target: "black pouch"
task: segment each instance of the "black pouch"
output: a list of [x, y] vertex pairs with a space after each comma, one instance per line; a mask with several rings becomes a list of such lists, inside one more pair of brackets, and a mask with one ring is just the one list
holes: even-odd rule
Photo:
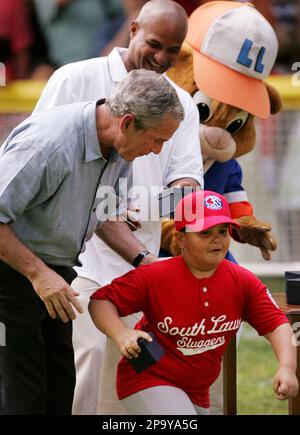
[[133, 366], [137, 373], [139, 373], [146, 369], [161, 359], [164, 354], [164, 350], [163, 349], [156, 339], [154, 332], [149, 332], [153, 340], [152, 343], [146, 340], [141, 338], [138, 340], [138, 344], [141, 349], [141, 351], [138, 358], [133, 358], [128, 360], [132, 366]]
[[285, 274], [285, 288], [287, 300], [287, 304], [294, 305], [300, 305], [300, 271], [286, 271]]

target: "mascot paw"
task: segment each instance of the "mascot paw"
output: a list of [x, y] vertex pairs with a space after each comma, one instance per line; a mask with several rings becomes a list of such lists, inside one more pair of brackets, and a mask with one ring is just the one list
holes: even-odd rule
[[271, 226], [264, 222], [258, 220], [253, 216], [244, 216], [235, 220], [241, 225], [239, 230], [233, 229], [233, 235], [234, 239], [238, 241], [243, 243], [247, 243], [260, 249], [263, 257], [267, 261], [271, 259], [271, 255], [270, 251], [276, 250], [277, 246], [276, 240], [270, 232], [271, 230]]

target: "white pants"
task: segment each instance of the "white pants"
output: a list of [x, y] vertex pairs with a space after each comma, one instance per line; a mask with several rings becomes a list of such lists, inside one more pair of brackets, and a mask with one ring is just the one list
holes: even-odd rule
[[[102, 415], [128, 415], [127, 411], [123, 406], [122, 402], [118, 398], [116, 392], [116, 377], [117, 367], [121, 357], [120, 351], [115, 343], [111, 338], [107, 338], [105, 349], [101, 375], [99, 405], [97, 410], [97, 414]], [[133, 328], [140, 319], [143, 313], [135, 313], [135, 314], [122, 318], [122, 320], [129, 328]]]
[[209, 409], [206, 409], [193, 404], [185, 392], [177, 387], [167, 386], [155, 386], [157, 387], [148, 388], [131, 395], [121, 401], [124, 406], [130, 415], [209, 415]]
[[[117, 397], [115, 387], [117, 366], [121, 356], [119, 350], [113, 341], [108, 338], [106, 343], [101, 377], [100, 398], [97, 414], [104, 415], [128, 415], [128, 411], [123, 405], [124, 400], [119, 401]], [[210, 389], [210, 398], [211, 406], [209, 410], [209, 414], [214, 415], [223, 415], [223, 367], [219, 376]], [[135, 314], [122, 319], [129, 327], [133, 328], [140, 318], [141, 314]], [[237, 334], [237, 343], [238, 343], [241, 335], [242, 325]]]
[[92, 321], [88, 311], [88, 305], [90, 300], [90, 296], [100, 287], [97, 283], [81, 277], [77, 277], [71, 284], [72, 288], [80, 293], [78, 299], [84, 310], [84, 314], [77, 314], [77, 317], [73, 323], [73, 344], [75, 357], [76, 377], [76, 385], [75, 389], [72, 413], [75, 415], [95, 415], [97, 411], [99, 395], [100, 381], [100, 374], [103, 358], [103, 354], [106, 340], [106, 336], [97, 329]]

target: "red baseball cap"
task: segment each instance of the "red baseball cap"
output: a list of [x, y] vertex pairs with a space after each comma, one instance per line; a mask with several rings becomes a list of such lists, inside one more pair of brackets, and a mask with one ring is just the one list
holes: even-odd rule
[[194, 78], [199, 90], [209, 97], [221, 102], [240, 108], [260, 118], [264, 119], [270, 117], [270, 98], [264, 81], [270, 74], [276, 59], [278, 48], [278, 42], [275, 32], [269, 23], [251, 4], [232, 1], [209, 1], [195, 10], [189, 19], [189, 26], [186, 41], [193, 49]]
[[198, 232], [206, 230], [216, 225], [227, 223], [235, 226], [239, 229], [240, 225], [232, 219], [229, 205], [226, 199], [221, 195], [215, 192], [206, 190], [207, 191], [200, 191], [193, 192], [183, 197], [179, 202], [175, 210], [174, 223], [175, 221], [175, 229], [179, 231], [184, 228], [192, 232]]

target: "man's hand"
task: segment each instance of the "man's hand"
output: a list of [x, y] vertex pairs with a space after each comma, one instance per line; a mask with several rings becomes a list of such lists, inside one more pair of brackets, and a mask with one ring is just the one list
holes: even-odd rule
[[183, 178], [185, 179], [180, 179], [173, 182], [168, 186], [171, 187], [181, 187], [179, 188], [186, 187], [198, 187], [200, 188], [199, 184], [196, 180], [189, 178]]
[[129, 205], [129, 206], [128, 210], [120, 215], [120, 218], [126, 222], [131, 230], [132, 231], [136, 231], [136, 230], [141, 228], [142, 226], [140, 222], [140, 208], [132, 205]]
[[146, 255], [141, 261], [138, 266], [138, 267], [144, 265], [151, 264], [158, 261], [158, 258], [154, 255], [150, 253], [151, 254]]
[[235, 220], [242, 226], [238, 230], [232, 227], [232, 235], [234, 239], [242, 243], [247, 243], [260, 249], [263, 257], [267, 261], [271, 259], [271, 255], [270, 251], [276, 250], [277, 246], [276, 240], [270, 232], [272, 227], [268, 224], [258, 220], [253, 216], [244, 216]]
[[147, 333], [143, 331], [139, 330], [134, 330], [128, 329], [122, 333], [118, 336], [114, 338], [123, 356], [128, 359], [137, 358], [141, 350], [137, 342], [138, 338], [143, 338], [150, 342], [152, 341], [152, 337]]
[[63, 278], [50, 268], [25, 245], [18, 239], [8, 224], [0, 224], [0, 259], [6, 263], [25, 277], [30, 281], [35, 291], [45, 304], [50, 317], [56, 318], [58, 314], [62, 321], [66, 322], [70, 319], [72, 320], [76, 318], [72, 305], [75, 307], [78, 312], [82, 313], [83, 310], [80, 304], [76, 299], [79, 294], [72, 289]]
[[79, 293], [74, 291], [68, 283], [59, 275], [54, 271], [47, 267], [41, 271], [38, 275], [30, 279], [34, 289], [38, 295], [45, 304], [48, 312], [51, 318], [55, 319], [58, 315], [64, 323], [68, 322], [70, 320], [74, 320], [76, 316], [72, 306], [80, 313], [84, 313], [80, 303], [76, 300], [76, 296], [79, 296]]
[[296, 396], [298, 392], [299, 387], [298, 382], [296, 375], [294, 371], [287, 367], [282, 367], [278, 369], [278, 370], [273, 380], [273, 387], [275, 395], [278, 400], [285, 400]]

